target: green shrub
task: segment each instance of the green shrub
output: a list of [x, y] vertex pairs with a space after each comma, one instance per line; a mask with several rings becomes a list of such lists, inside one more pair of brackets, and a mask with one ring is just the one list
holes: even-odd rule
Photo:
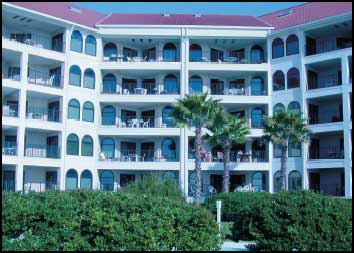
[[219, 250], [221, 242], [218, 233], [218, 228], [213, 215], [205, 209], [185, 202], [165, 197], [117, 192], [111, 192], [78, 190], [69, 192], [57, 191], [24, 194], [16, 193], [3, 193], [2, 198], [3, 205], [2, 214], [3, 225], [2, 250], [8, 250], [138, 250]]
[[300, 191], [296, 192], [281, 192], [273, 196], [271, 202], [266, 205], [260, 205], [255, 208], [259, 216], [257, 225], [251, 227], [250, 232], [255, 238], [256, 246], [251, 248], [255, 250], [309, 250], [313, 251], [328, 250], [352, 250], [352, 201], [324, 196], [306, 191]]
[[241, 240], [249, 241], [255, 239], [250, 233], [250, 229], [253, 225], [257, 223], [258, 213], [255, 208], [256, 206], [260, 206], [264, 205], [268, 203], [271, 197], [271, 193], [261, 192], [231, 192], [229, 193], [221, 193], [213, 196], [206, 199], [203, 205], [213, 213], [216, 215], [216, 200], [222, 200], [222, 206], [221, 210], [222, 214], [222, 221], [227, 222], [233, 222], [232, 233], [232, 239], [236, 241]]

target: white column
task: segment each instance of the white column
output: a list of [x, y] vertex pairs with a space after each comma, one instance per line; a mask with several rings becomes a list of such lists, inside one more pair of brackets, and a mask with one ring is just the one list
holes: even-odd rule
[[180, 188], [182, 192], [185, 192], [185, 184], [184, 177], [185, 173], [185, 169], [186, 153], [187, 155], [186, 148], [185, 133], [185, 129], [181, 127], [180, 132], [179, 155], [180, 161], [179, 180], [180, 184]]
[[[268, 149], [269, 167], [269, 174], [268, 172], [269, 177], [268, 184], [269, 192], [272, 193], [273, 193], [273, 168], [272, 164], [273, 158], [273, 145], [270, 141], [268, 145]], [[269, 115], [271, 115], [273, 114], [272, 109], [272, 104], [268, 104], [268, 111]], [[268, 71], [268, 77], [269, 75], [270, 71], [269, 73]]]
[[189, 39], [186, 34], [186, 30], [183, 28], [182, 27], [181, 47], [181, 64], [180, 81], [180, 85], [181, 95], [184, 96], [187, 92], [188, 88], [188, 69], [189, 49]]
[[344, 85], [348, 86], [349, 82], [349, 70], [348, 57], [346, 56], [342, 56], [341, 59], [341, 65], [342, 77], [342, 81], [343, 85]]
[[21, 81], [22, 83], [26, 83], [27, 82], [28, 70], [28, 54], [27, 52], [23, 52], [22, 54], [21, 61]]
[[350, 114], [350, 98], [349, 94], [346, 90], [342, 95], [343, 101], [343, 112], [344, 130], [343, 134], [344, 140], [344, 148], [345, 166], [344, 171], [345, 169], [344, 175], [345, 173], [345, 196], [348, 197], [352, 197], [352, 156], [351, 158], [352, 151], [351, 132], [350, 127], [351, 123]]

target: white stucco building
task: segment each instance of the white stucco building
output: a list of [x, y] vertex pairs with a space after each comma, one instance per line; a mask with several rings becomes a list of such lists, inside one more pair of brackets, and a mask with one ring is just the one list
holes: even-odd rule
[[[351, 115], [352, 83], [352, 3], [309, 3], [259, 17], [230, 15], [118, 14], [105, 15], [66, 3], [38, 3], [2, 2], [2, 177], [3, 191], [87, 188], [114, 190], [130, 181], [139, 180], [146, 174], [156, 174], [177, 180], [186, 197], [190, 193], [194, 167], [193, 152], [193, 129], [176, 128], [168, 112], [177, 99], [191, 93], [208, 92], [211, 96], [222, 99], [222, 103], [230, 113], [246, 118], [251, 131], [245, 144], [233, 147], [231, 155], [231, 189], [250, 183], [259, 190], [274, 192], [278, 191], [280, 162], [278, 149], [271, 144], [264, 145], [259, 142], [263, 134], [261, 115], [271, 115], [277, 109], [301, 110], [309, 121], [309, 126], [312, 131], [310, 145], [289, 144], [287, 180], [287, 187], [317, 190], [327, 195], [352, 197], [352, 145], [351, 141], [352, 123]], [[205, 153], [202, 165], [203, 192], [207, 195], [210, 184], [219, 192], [222, 188], [223, 165], [221, 149], [204, 144]], [[236, 154], [241, 149], [243, 154], [241, 160], [237, 163]]]

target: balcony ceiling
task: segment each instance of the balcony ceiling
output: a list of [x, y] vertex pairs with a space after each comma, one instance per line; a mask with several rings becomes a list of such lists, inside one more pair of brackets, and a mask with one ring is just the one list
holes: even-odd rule
[[318, 62], [307, 65], [314, 69], [320, 71], [322, 69], [328, 69], [328, 68], [332, 69], [336, 67], [339, 68], [337, 67], [341, 68], [341, 59], [340, 58], [334, 59], [333, 59], [325, 61]]
[[257, 44], [263, 47], [265, 46], [262, 46], [266, 43], [266, 39], [237, 39], [239, 38], [231, 39], [225, 39], [219, 38], [217, 39], [191, 39], [190, 41], [190, 45], [195, 44], [195, 43], [201, 45], [207, 45], [211, 47], [216, 47], [216, 49], [220, 48], [225, 49], [229, 49], [229, 50], [233, 49], [237, 49], [247, 47], [247, 46]]
[[132, 69], [128, 69], [126, 70], [105, 70], [103, 71], [103, 75], [110, 73], [120, 74], [121, 75], [126, 78], [153, 78], [160, 74], [175, 74], [177, 77], [178, 79], [179, 75], [179, 71], [175, 70], [176, 71], [170, 70], [139, 70], [139, 71]]
[[21, 58], [21, 53], [6, 49], [3, 48], [2, 51], [2, 59], [6, 62], [14, 64], [20, 64]]
[[7, 95], [12, 95], [19, 92], [18, 91], [18, 90], [14, 88], [8, 87], [6, 87], [2, 86], [2, 97], [9, 96]]
[[328, 36], [346, 36], [351, 37], [352, 35], [352, 20], [350, 20], [345, 22], [333, 24], [328, 26], [308, 31], [305, 33], [307, 34], [314, 38], [318, 38]]
[[35, 91], [27, 90], [27, 97], [42, 99], [47, 99], [58, 98], [59, 100], [60, 96], [56, 95], [55, 95], [44, 93], [40, 93]]

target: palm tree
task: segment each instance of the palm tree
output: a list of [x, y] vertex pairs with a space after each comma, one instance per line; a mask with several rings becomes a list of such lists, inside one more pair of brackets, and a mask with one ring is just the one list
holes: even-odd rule
[[212, 125], [208, 128], [212, 133], [212, 135], [206, 134], [205, 137], [208, 141], [210, 145], [214, 146], [221, 145], [223, 148], [224, 157], [223, 158], [224, 167], [223, 188], [223, 192], [229, 192], [230, 180], [230, 170], [229, 166], [230, 162], [230, 154], [232, 145], [245, 143], [246, 135], [250, 133], [249, 129], [247, 125], [243, 119], [239, 119], [229, 114], [225, 111], [223, 107], [219, 106], [216, 116], [215, 120]]
[[281, 178], [281, 190], [286, 190], [286, 175], [287, 157], [288, 143], [291, 142], [295, 143], [308, 142], [310, 141], [309, 134], [312, 132], [307, 128], [306, 119], [303, 119], [299, 113], [288, 111], [283, 110], [275, 113], [273, 117], [263, 116], [264, 124], [264, 141], [271, 141], [275, 145], [279, 145], [281, 149], [281, 166], [280, 170]]
[[182, 127], [188, 126], [189, 128], [195, 126], [195, 169], [196, 175], [195, 182], [196, 188], [194, 194], [195, 199], [198, 204], [200, 202], [201, 184], [201, 160], [202, 138], [202, 129], [211, 124], [215, 116], [215, 110], [218, 104], [222, 100], [210, 98], [207, 98], [207, 93], [200, 95], [186, 95], [185, 98], [178, 99], [176, 104], [174, 105], [173, 110], [170, 115], [172, 117], [175, 119], [177, 126]]

